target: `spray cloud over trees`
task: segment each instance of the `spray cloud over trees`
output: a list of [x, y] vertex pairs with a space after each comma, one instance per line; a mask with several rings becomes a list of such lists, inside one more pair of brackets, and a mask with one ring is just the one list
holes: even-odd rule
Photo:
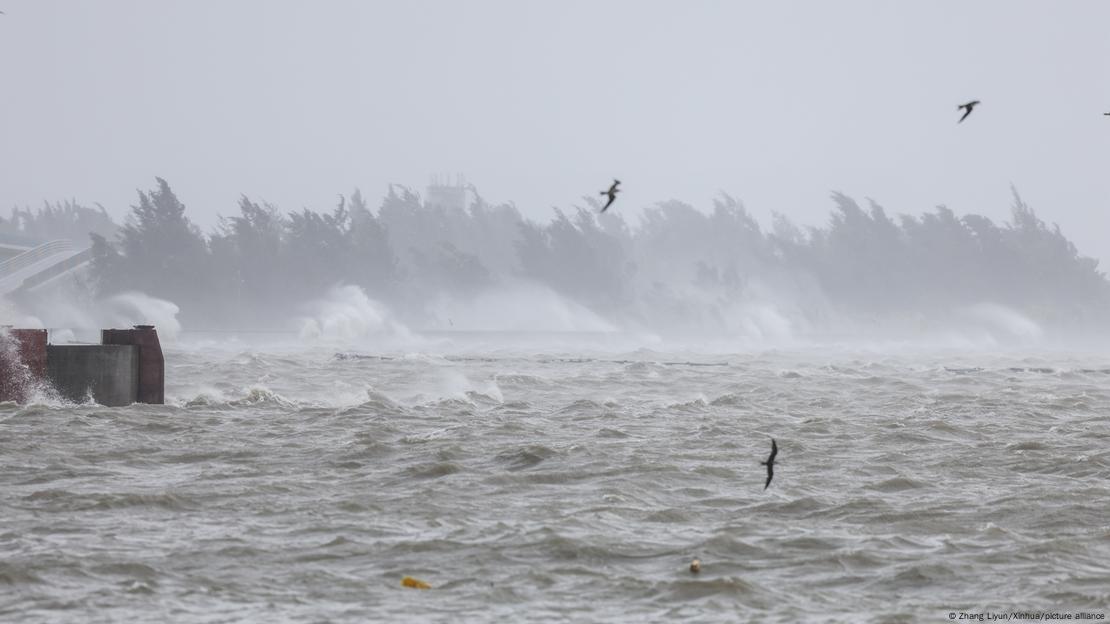
[[[48, 221], [64, 236], [82, 228], [93, 237], [93, 260], [83, 283], [93, 299], [137, 291], [178, 304], [184, 328], [282, 327], [301, 310], [341, 286], [356, 286], [414, 329], [631, 329], [678, 335], [741, 335], [761, 338], [821, 334], [921, 331], [989, 314], [993, 308], [1040, 326], [1087, 330], [1102, 327], [1110, 301], [1110, 286], [1093, 259], [1082, 256], [1057, 227], [1048, 227], [1014, 191], [1011, 221], [1000, 226], [979, 214], [958, 215], [943, 206], [920, 216], [892, 216], [874, 201], [863, 207], [846, 195], [834, 193], [831, 217], [824, 227], [799, 227], [777, 213], [766, 232], [737, 200], [722, 194], [706, 212], [673, 200], [648, 208], [640, 224], [629, 225], [616, 209], [599, 216], [597, 202], [589, 196], [571, 211], [557, 209], [548, 224], [527, 219], [512, 205], [490, 205], [474, 192], [455, 205], [426, 200], [406, 187], [392, 186], [375, 208], [357, 190], [326, 211], [286, 211], [242, 196], [237, 213], [206, 234], [189, 221], [186, 207], [164, 179], [143, 192], [118, 232], [106, 214], [67, 203], [38, 213], [20, 212], [0, 226], [9, 237], [44, 238], [38, 230]], [[563, 306], [562, 316], [589, 316], [588, 322], [546, 323], [553, 305]], [[509, 316], [503, 307], [521, 308]]]

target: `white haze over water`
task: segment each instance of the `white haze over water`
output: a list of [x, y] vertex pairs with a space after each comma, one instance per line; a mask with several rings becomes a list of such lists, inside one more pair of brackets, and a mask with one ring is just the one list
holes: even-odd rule
[[58, 296], [36, 304], [31, 315], [9, 306], [0, 311], [0, 322], [18, 327], [51, 329], [51, 342], [98, 341], [101, 328], [153, 324], [164, 343], [219, 344], [316, 345], [333, 349], [364, 348], [392, 351], [481, 348], [485, 349], [557, 346], [607, 350], [650, 349], [688, 349], [716, 353], [774, 348], [799, 349], [840, 345], [848, 349], [944, 349], [999, 350], [1090, 348], [1103, 343], [1095, 337], [1077, 342], [1050, 337], [1039, 324], [1006, 305], [987, 302], [956, 308], [946, 322], [908, 317], [898, 326], [828, 316], [823, 326], [817, 325], [792, 304], [774, 300], [730, 302], [719, 307], [714, 327], [724, 328], [711, 334], [696, 330], [663, 333], [632, 323], [613, 322], [541, 285], [519, 283], [469, 298], [440, 297], [428, 306], [435, 325], [412, 328], [401, 322], [385, 304], [374, 300], [357, 286], [335, 286], [323, 297], [302, 306], [300, 315], [289, 318], [285, 329], [246, 327], [225, 329], [215, 333], [183, 327], [177, 318], [180, 309], [175, 303], [133, 291], [78, 305]]
[[995, 304], [981, 303], [970, 307], [964, 312], [965, 316], [981, 323], [981, 330], [989, 340], [995, 341], [993, 346], [1000, 346], [1004, 344], [1016, 344], [1022, 346], [1035, 346], [1044, 337], [1044, 332], [1038, 324], [1016, 311], [1001, 305]]
[[882, 327], [846, 321], [819, 329], [792, 308], [772, 301], [732, 302], [719, 311], [728, 329], [711, 335], [695, 332], [663, 335], [632, 324], [623, 327], [541, 286], [524, 285], [517, 288], [505, 288], [467, 300], [454, 300], [446, 295], [432, 306], [438, 326], [412, 329], [396, 320], [385, 305], [371, 299], [355, 286], [334, 287], [327, 296], [305, 307], [311, 313], [297, 320], [300, 343], [335, 348], [368, 348], [376, 350], [448, 350], [558, 347], [562, 350], [617, 351], [641, 348], [690, 350], [712, 353], [769, 349], [794, 349], [823, 348], [838, 345], [846, 349], [964, 349], [985, 351], [1062, 348], [1067, 344], [1048, 339], [1040, 325], [1016, 311], [1001, 304], [983, 303], [956, 309], [948, 324], [931, 323], [909, 338], [901, 332], [884, 333]]
[[617, 327], [583, 306], [565, 298], [541, 285], [525, 282], [507, 284], [469, 299], [463, 299], [444, 295], [429, 305], [433, 315], [439, 320], [439, 329], [467, 331], [547, 332], [617, 332]]

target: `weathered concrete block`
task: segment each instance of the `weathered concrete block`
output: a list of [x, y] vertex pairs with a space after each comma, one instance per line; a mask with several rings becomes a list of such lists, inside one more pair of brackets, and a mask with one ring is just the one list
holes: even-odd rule
[[105, 345], [113, 344], [122, 345], [138, 345], [140, 349], [139, 372], [137, 402], [152, 404], [164, 404], [164, 359], [157, 333], [153, 325], [137, 325], [132, 329], [106, 329], [101, 331], [101, 342]]
[[62, 397], [76, 402], [83, 401], [90, 392], [96, 403], [107, 406], [125, 406], [134, 403], [138, 394], [139, 377], [140, 347], [133, 345], [47, 345], [47, 378]]

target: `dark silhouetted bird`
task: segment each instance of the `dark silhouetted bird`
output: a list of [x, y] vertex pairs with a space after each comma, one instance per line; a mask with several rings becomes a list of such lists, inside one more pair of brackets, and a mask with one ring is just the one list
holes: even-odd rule
[[616, 195], [619, 191], [618, 186], [621, 182], [615, 178], [614, 181], [609, 190], [600, 192], [601, 195], [608, 195], [608, 201], [600, 212], [604, 213], [616, 199]]
[[778, 451], [776, 442], [772, 438], [772, 450], [767, 460], [760, 464], [767, 466], [767, 478], [764, 489], [766, 490], [770, 483], [773, 477], [773, 465]]
[[962, 117], [957, 122], [960, 123], [970, 115], [973, 109], [976, 105], [980, 104], [980, 101], [976, 100], [975, 101], [971, 101], [962, 105], [958, 106], [958, 110], [965, 109], [966, 107], [966, 111]]

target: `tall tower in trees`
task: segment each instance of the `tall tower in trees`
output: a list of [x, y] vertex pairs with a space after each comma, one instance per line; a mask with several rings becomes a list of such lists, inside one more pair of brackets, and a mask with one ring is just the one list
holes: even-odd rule
[[460, 174], [455, 176], [453, 185], [449, 176], [443, 176], [433, 175], [425, 196], [425, 206], [430, 207], [434, 206], [450, 210], [466, 210], [466, 194], [468, 186], [464, 177]]

